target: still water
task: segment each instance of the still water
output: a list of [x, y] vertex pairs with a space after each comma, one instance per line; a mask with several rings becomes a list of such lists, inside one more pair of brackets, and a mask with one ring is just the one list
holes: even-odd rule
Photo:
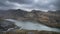
[[48, 31], [60, 32], [60, 29], [56, 28], [52, 28], [44, 25], [37, 22], [29, 21], [19, 21], [12, 19], [5, 19], [5, 20], [13, 22], [18, 26], [21, 27], [20, 29], [32, 30], [36, 30], [41, 31], [43, 30]]

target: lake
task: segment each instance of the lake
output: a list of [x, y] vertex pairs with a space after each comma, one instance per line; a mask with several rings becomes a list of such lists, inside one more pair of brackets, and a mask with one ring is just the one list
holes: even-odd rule
[[20, 29], [32, 30], [36, 30], [41, 31], [43, 30], [48, 31], [60, 32], [60, 29], [56, 28], [52, 28], [45, 25], [41, 24], [37, 22], [31, 21], [19, 21], [12, 19], [5, 19], [5, 20], [13, 22], [18, 26], [21, 27]]

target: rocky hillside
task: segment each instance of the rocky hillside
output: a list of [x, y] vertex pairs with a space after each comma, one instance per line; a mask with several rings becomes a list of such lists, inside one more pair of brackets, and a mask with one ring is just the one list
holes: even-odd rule
[[55, 27], [60, 28], [60, 18], [59, 20], [60, 16], [59, 13], [60, 15], [60, 11], [59, 10], [55, 11], [51, 11], [45, 12], [37, 10], [33, 10], [30, 12], [19, 9], [17, 10], [7, 10], [3, 11], [1, 10], [0, 12], [3, 12], [1, 13], [0, 14], [0, 18], [1, 17], [5, 19], [13, 19], [26, 21], [29, 20], [38, 21], [38, 22], [46, 25], [51, 27]]
[[49, 22], [47, 22], [51, 24], [51, 26], [54, 26], [60, 28], [60, 11], [57, 10], [57, 11], [52, 12], [54, 11], [50, 12], [48, 12]]

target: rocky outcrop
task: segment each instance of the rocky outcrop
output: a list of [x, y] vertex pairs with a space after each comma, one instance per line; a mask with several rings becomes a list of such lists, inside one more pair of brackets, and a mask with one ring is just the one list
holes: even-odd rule
[[12, 22], [0, 19], [0, 31], [7, 31], [8, 29], [17, 27], [19, 26], [17, 26]]

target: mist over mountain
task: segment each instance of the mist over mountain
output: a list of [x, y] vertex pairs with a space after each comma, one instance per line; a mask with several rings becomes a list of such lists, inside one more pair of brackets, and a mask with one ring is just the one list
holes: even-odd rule
[[[18, 9], [16, 10], [3, 10], [5, 11], [1, 10], [0, 13], [1, 11], [0, 16], [1, 17], [5, 19], [10, 19], [23, 20], [32, 20], [42, 22], [42, 23], [53, 27], [57, 27], [60, 28], [60, 24], [59, 26], [60, 22], [59, 24], [60, 20], [59, 18], [60, 16], [59, 16], [60, 12], [59, 10], [53, 11], [44, 12], [42, 11], [37, 10], [33, 10], [30, 12], [24, 10]], [[49, 25], [49, 23], [50, 23], [50, 24]], [[53, 25], [52, 26], [52, 24], [53, 24]]]

